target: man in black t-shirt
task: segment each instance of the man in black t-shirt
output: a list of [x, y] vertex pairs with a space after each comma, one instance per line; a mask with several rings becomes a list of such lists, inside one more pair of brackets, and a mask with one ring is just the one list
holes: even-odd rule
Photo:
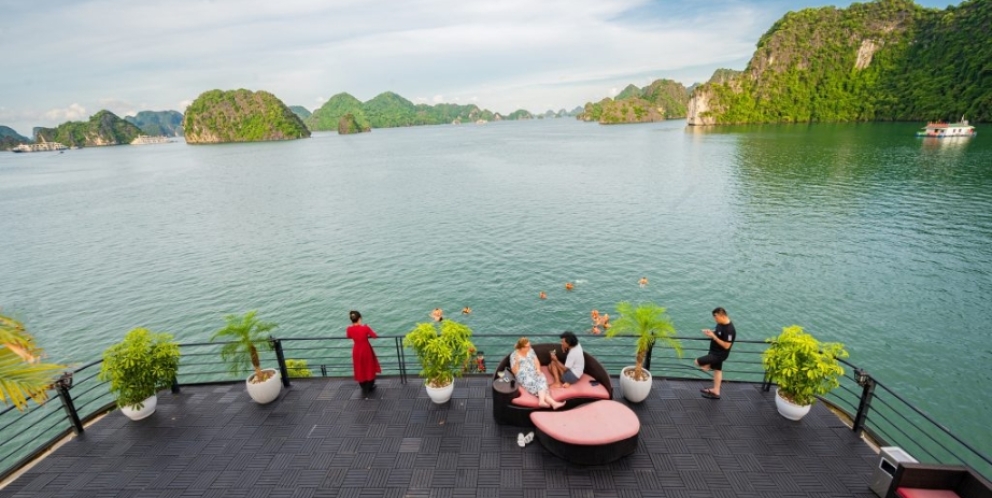
[[711, 339], [708, 354], [696, 359], [694, 363], [705, 371], [713, 370], [713, 379], [714, 383], [712, 388], [706, 388], [701, 390], [703, 397], [711, 399], [720, 399], [720, 391], [722, 380], [722, 364], [728, 357], [736, 336], [735, 328], [726, 311], [721, 306], [713, 310], [712, 314], [717, 324], [715, 330], [705, 329], [701, 332]]

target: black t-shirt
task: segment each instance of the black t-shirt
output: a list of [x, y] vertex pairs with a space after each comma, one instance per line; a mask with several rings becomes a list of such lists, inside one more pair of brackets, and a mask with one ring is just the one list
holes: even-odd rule
[[725, 325], [718, 323], [714, 331], [716, 337], [725, 342], [731, 343], [731, 347], [726, 349], [720, 346], [715, 340], [711, 339], [709, 350], [709, 354], [728, 355], [736, 337], [736, 331], [732, 322]]

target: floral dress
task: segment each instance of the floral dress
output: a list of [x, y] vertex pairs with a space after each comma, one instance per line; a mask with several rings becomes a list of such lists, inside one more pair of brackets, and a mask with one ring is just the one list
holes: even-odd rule
[[511, 356], [511, 367], [516, 366], [519, 362], [520, 366], [516, 376], [517, 381], [532, 395], [538, 395], [540, 391], [549, 389], [546, 378], [542, 372], [535, 367], [536, 356], [532, 348], [521, 363], [519, 354], [516, 350]]

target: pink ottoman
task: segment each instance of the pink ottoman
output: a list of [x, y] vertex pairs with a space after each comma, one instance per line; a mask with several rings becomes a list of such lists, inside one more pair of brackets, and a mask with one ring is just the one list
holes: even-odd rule
[[582, 465], [596, 465], [609, 463], [633, 453], [636, 449], [640, 427], [640, 423], [636, 414], [625, 405], [619, 402], [610, 400], [602, 400], [586, 404], [567, 411], [540, 411], [531, 413], [530, 418], [537, 430], [537, 438], [548, 451], [565, 460]]

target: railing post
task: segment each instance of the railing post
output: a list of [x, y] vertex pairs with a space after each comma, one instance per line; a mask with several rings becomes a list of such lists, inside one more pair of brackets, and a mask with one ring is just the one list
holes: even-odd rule
[[403, 352], [402, 337], [396, 337], [394, 341], [397, 349], [397, 358], [400, 375], [400, 379], [402, 384], [407, 384], [407, 377], [405, 365], [405, 358]]
[[290, 387], [289, 375], [281, 342], [281, 340], [270, 337], [270, 340], [275, 350], [282, 380], [283, 386], [287, 388]]
[[767, 392], [769, 392], [772, 384], [771, 380], [769, 377], [767, 370], [766, 370], [763, 377], [762, 386], [762, 391]]
[[322, 364], [320, 367], [322, 375], [322, 377], [327, 377], [327, 369], [325, 364]]
[[867, 372], [857, 367], [855, 370], [856, 381], [863, 389], [858, 409], [852, 425], [853, 432], [860, 432], [863, 428], [869, 411], [875, 385], [875, 381]]
[[174, 376], [172, 380], [171, 387], [171, 392], [174, 394], [179, 394], [180, 392], [180, 386], [179, 384], [176, 376]]
[[72, 385], [72, 372], [66, 372], [53, 384], [61, 401], [63, 407], [75, 433], [78, 435], [84, 432], [84, 429], [75, 407], [69, 390]]

